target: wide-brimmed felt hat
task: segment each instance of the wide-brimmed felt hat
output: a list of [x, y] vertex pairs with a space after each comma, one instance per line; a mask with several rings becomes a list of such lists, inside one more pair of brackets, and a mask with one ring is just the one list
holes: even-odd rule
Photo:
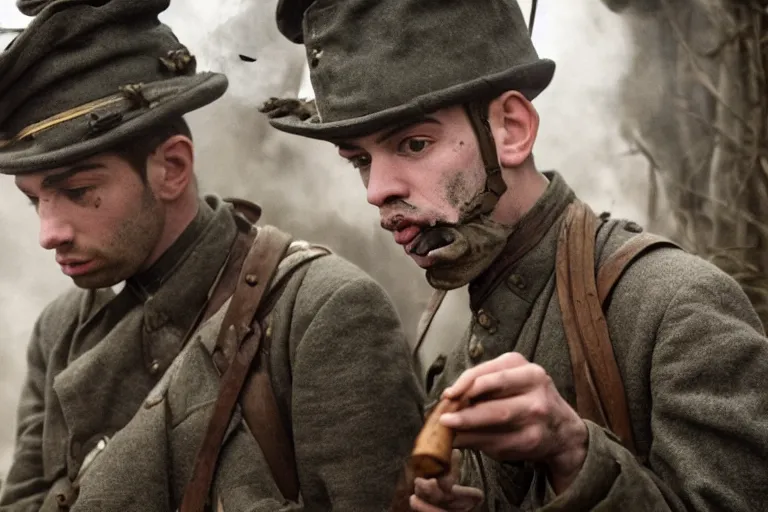
[[289, 109], [266, 111], [273, 127], [283, 131], [317, 139], [334, 140], [363, 136], [400, 122], [406, 122], [445, 107], [480, 100], [489, 100], [508, 90], [518, 90], [531, 101], [550, 84], [556, 66], [552, 60], [539, 58], [533, 45], [520, 8], [515, 0], [280, 0], [277, 9], [278, 28], [291, 41], [305, 44], [314, 96], [314, 115]]
[[201, 107], [220, 97], [227, 89], [227, 79], [222, 73], [196, 72], [196, 60], [168, 27], [158, 20], [158, 14], [168, 8], [170, 0], [19, 0], [18, 5], [23, 14], [35, 16], [25, 30], [16, 37], [0, 56], [0, 173], [17, 174], [62, 166], [110, 149], [152, 127]]

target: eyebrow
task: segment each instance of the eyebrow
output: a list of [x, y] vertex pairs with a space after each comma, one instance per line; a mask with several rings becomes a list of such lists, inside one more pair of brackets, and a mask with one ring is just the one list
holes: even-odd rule
[[77, 174], [82, 172], [104, 168], [104, 164], [94, 163], [85, 163], [72, 166], [62, 172], [46, 176], [42, 181], [41, 186], [42, 188], [47, 189], [51, 188]]
[[[380, 144], [396, 135], [413, 127], [423, 124], [442, 124], [440, 121], [432, 117], [424, 117], [399, 124], [392, 127], [383, 132], [380, 136], [375, 139], [375, 144]], [[360, 147], [349, 142], [342, 141], [336, 143], [339, 149], [344, 150], [354, 150], [361, 149]]]

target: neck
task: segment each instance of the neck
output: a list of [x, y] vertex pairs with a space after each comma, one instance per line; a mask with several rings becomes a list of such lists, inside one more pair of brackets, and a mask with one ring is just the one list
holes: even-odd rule
[[164, 231], [150, 256], [147, 260], [146, 267], [153, 265], [176, 241], [195, 218], [198, 212], [199, 204], [197, 197], [191, 194], [185, 194], [178, 202], [169, 206], [166, 210]]
[[508, 189], [500, 198], [492, 215], [493, 220], [504, 225], [513, 226], [531, 209], [546, 191], [550, 181], [532, 165], [513, 169], [502, 169], [502, 176]]
[[190, 221], [186, 222], [181, 232], [174, 237], [171, 243], [150, 266], [131, 279], [137, 289], [143, 290], [146, 296], [154, 294], [187, 257], [198, 239], [206, 228], [213, 214], [212, 210], [200, 200], [197, 204], [195, 209], [196, 213]]

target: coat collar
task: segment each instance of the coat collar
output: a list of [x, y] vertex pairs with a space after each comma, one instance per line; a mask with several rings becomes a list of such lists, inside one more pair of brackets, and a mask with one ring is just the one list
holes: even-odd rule
[[557, 228], [560, 224], [565, 209], [575, 198], [575, 194], [558, 172], [550, 171], [543, 174], [551, 181], [544, 193], [529, 211], [521, 218], [508, 238], [504, 250], [484, 272], [469, 284], [471, 310], [477, 311], [489, 295], [505, 280], [512, 291], [528, 301], [533, 301], [541, 291], [549, 278], [554, 268], [557, 240]]

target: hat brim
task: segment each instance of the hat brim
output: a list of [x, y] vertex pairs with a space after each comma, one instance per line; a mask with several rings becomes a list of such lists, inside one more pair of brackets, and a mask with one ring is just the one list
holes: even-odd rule
[[547, 59], [540, 59], [532, 63], [518, 66], [508, 70], [417, 97], [406, 104], [359, 117], [337, 121], [323, 122], [316, 119], [301, 120], [298, 116], [292, 115], [272, 118], [268, 121], [275, 128], [281, 131], [310, 138], [329, 141], [335, 141], [366, 136], [397, 123], [417, 118], [449, 106], [461, 104], [480, 98], [493, 98], [508, 90], [520, 91], [529, 100], [533, 100], [549, 85], [554, 75], [555, 65], [554, 61]]
[[[108, 151], [123, 142], [162, 122], [178, 117], [211, 103], [223, 95], [228, 87], [228, 81], [225, 75], [219, 73], [203, 72], [190, 76], [183, 76], [142, 85], [142, 90], [146, 98], [152, 103], [150, 107], [130, 111], [125, 114], [121, 123], [113, 128], [97, 136], [73, 142], [67, 140], [67, 133], [82, 131], [83, 120], [71, 120], [51, 129], [51, 138], [44, 132], [28, 141], [19, 141], [0, 151], [0, 173], [10, 175], [24, 174], [68, 165], [102, 152]], [[79, 122], [77, 126], [70, 124]]]

